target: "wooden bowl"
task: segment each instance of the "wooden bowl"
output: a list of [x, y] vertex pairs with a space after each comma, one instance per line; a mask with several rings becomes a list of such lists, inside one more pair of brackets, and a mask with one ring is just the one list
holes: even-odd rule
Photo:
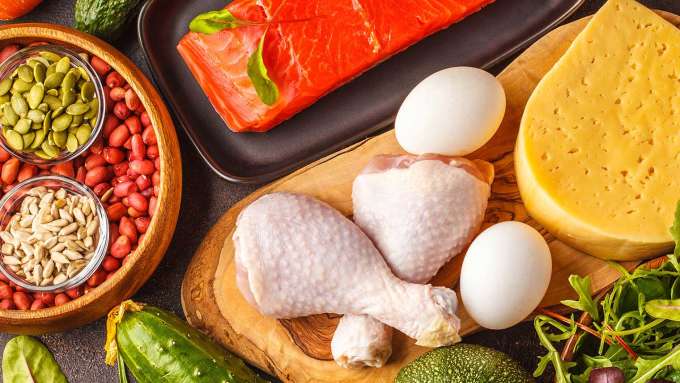
[[182, 177], [180, 152], [174, 126], [163, 100], [145, 75], [128, 58], [108, 44], [90, 35], [59, 25], [32, 23], [0, 26], [0, 44], [14, 43], [25, 44], [37, 41], [44, 41], [78, 48], [101, 58], [122, 75], [131, 87], [139, 96], [152, 122], [157, 137], [161, 163], [161, 182], [156, 211], [143, 240], [121, 268], [109, 280], [81, 297], [61, 306], [36, 311], [0, 310], [0, 331], [21, 334], [37, 334], [62, 331], [78, 327], [102, 317], [113, 307], [134, 294], [148, 279], [161, 261], [172, 237], [178, 217], [181, 197]]

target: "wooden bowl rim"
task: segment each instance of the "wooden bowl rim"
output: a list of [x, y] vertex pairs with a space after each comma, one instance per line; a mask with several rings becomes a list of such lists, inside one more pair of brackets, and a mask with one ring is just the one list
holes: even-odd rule
[[[165, 209], [160, 206], [168, 206], [171, 199], [181, 200], [181, 159], [174, 124], [164, 103], [153, 103], [151, 99], [162, 100], [156, 89], [143, 72], [127, 57], [112, 46], [100, 39], [66, 26], [43, 23], [20, 23], [0, 26], [0, 42], [19, 42], [29, 40], [53, 42], [76, 47], [103, 60], [122, 75], [141, 100], [152, 122], [158, 141], [159, 155], [162, 163], [173, 153], [177, 154], [177, 163], [173, 164], [173, 172], [163, 167], [161, 173], [160, 192], [157, 198], [157, 209], [145, 234], [143, 240], [128, 257], [132, 257], [116, 271], [113, 276], [89, 292], [63, 305], [34, 311], [24, 310], [0, 310], [0, 318], [12, 320], [17, 325], [21, 325], [21, 320], [27, 323], [42, 322], [57, 319], [67, 313], [76, 312], [94, 304], [98, 299], [112, 291], [124, 279], [126, 275], [134, 270], [139, 260], [153, 252], [151, 247], [158, 242], [167, 247], [172, 236], [160, 229], [158, 223], [168, 218], [173, 224], [173, 233], [180, 209]], [[124, 68], [133, 74], [132, 78], [126, 78]], [[162, 135], [167, 139], [167, 143], [162, 144]], [[171, 180], [171, 173], [177, 174], [176, 178]], [[172, 186], [174, 193], [167, 186]]]

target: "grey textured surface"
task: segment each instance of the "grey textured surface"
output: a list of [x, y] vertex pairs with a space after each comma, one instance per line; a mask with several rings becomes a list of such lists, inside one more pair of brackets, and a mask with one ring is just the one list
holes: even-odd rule
[[[182, 206], [176, 233], [163, 261], [152, 277], [134, 298], [172, 311], [182, 316], [179, 289], [184, 272], [201, 240], [210, 228], [228, 208], [254, 190], [255, 186], [233, 185], [219, 178], [204, 164], [184, 133], [179, 128], [178, 135], [180, 139], [184, 172]], [[105, 337], [104, 319], [84, 327], [64, 333], [48, 335], [39, 337], [54, 354], [71, 383], [116, 382], [116, 370], [104, 365], [103, 345]], [[514, 357], [527, 369], [534, 370], [536, 363], [536, 357], [542, 352], [530, 324], [523, 324], [504, 331], [484, 332], [466, 338], [466, 342], [477, 343], [503, 351]], [[47, 0], [30, 15], [15, 22], [34, 21], [57, 23], [71, 25], [73, 20], [73, 5], [76, 0]], [[135, 28], [131, 26], [127, 34], [116, 46], [131, 58], [149, 75], [148, 69], [138, 45]], [[680, 14], [680, 0], [646, 0], [642, 2], [650, 6]], [[605, 0], [586, 0], [586, 4], [572, 16], [571, 20], [593, 13]], [[8, 334], [0, 334], [0, 349], [12, 336]], [[507, 62], [499, 65], [494, 71], [502, 69]], [[541, 381], [550, 381], [546, 376]]]

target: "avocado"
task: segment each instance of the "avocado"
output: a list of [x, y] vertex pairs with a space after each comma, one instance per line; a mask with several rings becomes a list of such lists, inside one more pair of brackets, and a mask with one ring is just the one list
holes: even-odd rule
[[466, 344], [458, 344], [451, 346], [436, 349], [424, 354], [409, 364], [402, 368], [395, 380], [395, 383], [484, 383], [488, 382], [501, 383], [534, 383], [533, 378], [516, 362], [504, 353], [478, 345]]
[[110, 42], [114, 41], [120, 36], [130, 17], [139, 4], [141, 0], [77, 0], [75, 6], [75, 27], [82, 31], [104, 39]]

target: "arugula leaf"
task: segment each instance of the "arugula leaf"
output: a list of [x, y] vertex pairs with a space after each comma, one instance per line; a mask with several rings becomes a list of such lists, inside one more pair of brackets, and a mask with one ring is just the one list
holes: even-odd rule
[[247, 70], [248, 75], [254, 86], [258, 96], [266, 105], [273, 105], [278, 100], [279, 92], [277, 85], [269, 78], [267, 69], [263, 59], [263, 51], [265, 38], [264, 34], [259, 42], [257, 50], [251, 55], [248, 61]]
[[574, 334], [576, 330], [575, 326], [566, 327], [549, 317], [542, 315], [538, 315], [534, 320], [534, 326], [540, 342], [549, 352], [540, 358], [537, 368], [534, 372], [532, 376], [537, 377], [542, 375], [547, 367], [548, 363], [552, 363], [555, 371], [555, 383], [571, 383], [571, 375], [568, 370], [577, 364], [573, 362], [566, 362], [562, 360], [559, 353], [550, 339], [550, 335], [545, 330], [542, 326], [547, 325], [563, 333]]
[[600, 316], [597, 304], [594, 301], [591, 294], [591, 284], [590, 275], [583, 278], [576, 275], [571, 275], [569, 278], [569, 283], [579, 296], [579, 301], [567, 300], [561, 302], [562, 304], [575, 309], [586, 312], [596, 321], [598, 321]]
[[666, 319], [674, 321], [680, 321], [680, 299], [672, 300], [666, 300], [656, 299], [648, 302], [645, 306], [645, 311], [651, 316], [655, 318]]
[[247, 25], [250, 23], [237, 18], [229, 11], [226, 9], [221, 9], [223, 10], [211, 11], [200, 14], [193, 19], [192, 20], [189, 25], [189, 30], [193, 32], [208, 34], [213, 34], [226, 29], [232, 29]]
[[53, 356], [47, 348], [40, 342], [34, 338], [27, 336], [17, 336], [9, 341], [6, 345], [3, 354], [2, 366], [3, 380], [4, 383], [24, 382], [38, 382], [67, 383], [67, 380]]
[[667, 355], [657, 359], [647, 360], [649, 359], [639, 358], [635, 363], [635, 367], [637, 367], [637, 373], [629, 383], [645, 383], [652, 379], [658, 371], [667, 366], [671, 366], [675, 369], [680, 369], [680, 346], [674, 348], [672, 352]]

